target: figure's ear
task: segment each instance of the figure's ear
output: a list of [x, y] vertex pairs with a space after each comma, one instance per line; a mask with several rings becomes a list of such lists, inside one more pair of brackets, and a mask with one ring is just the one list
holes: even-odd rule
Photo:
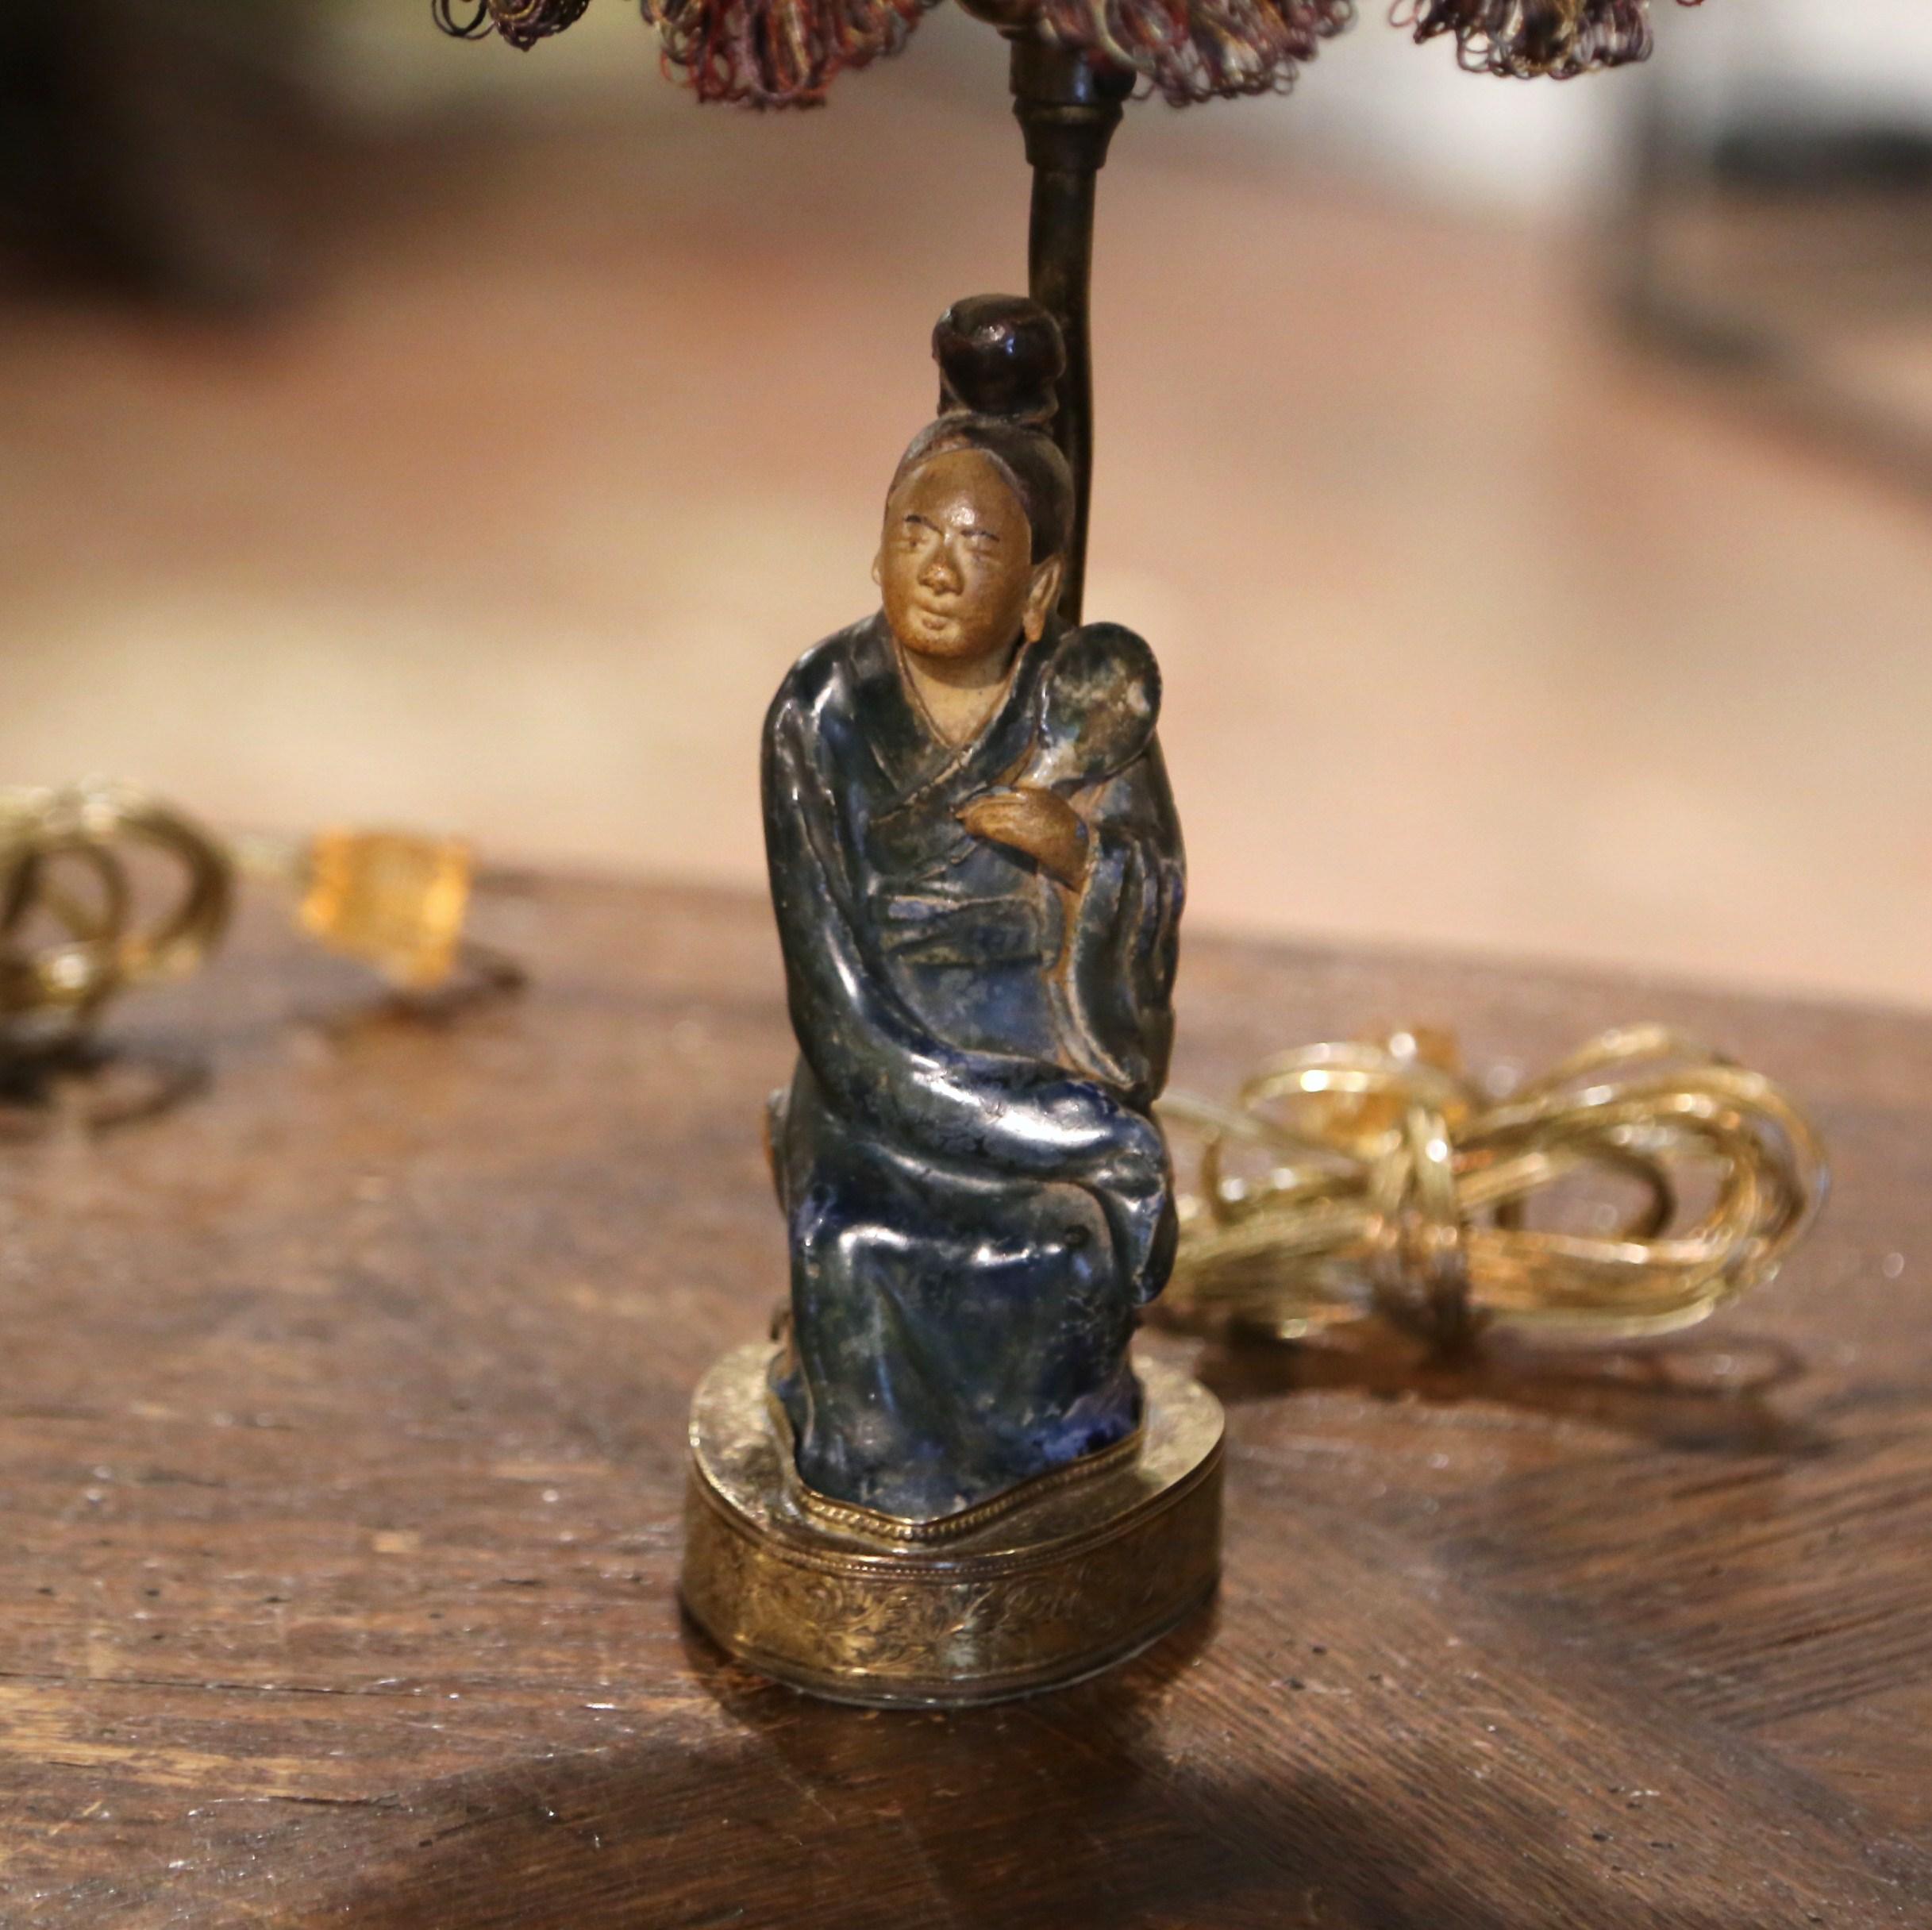
[[875, 553], [871, 569], [872, 580], [876, 586], [883, 587], [883, 552], [882, 548]]
[[1023, 619], [1023, 631], [1029, 641], [1037, 641], [1043, 633], [1046, 622], [1057, 599], [1064, 572], [1063, 559], [1056, 557], [1035, 567], [1029, 591]]

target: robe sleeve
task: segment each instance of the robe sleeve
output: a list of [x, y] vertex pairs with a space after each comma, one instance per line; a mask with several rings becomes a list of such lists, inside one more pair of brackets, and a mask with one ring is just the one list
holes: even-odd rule
[[794, 1027], [806, 1062], [829, 1102], [849, 1121], [900, 1150], [1038, 1179], [1064, 1179], [1087, 1187], [1099, 1202], [1114, 1231], [1122, 1262], [1143, 1292], [1157, 1290], [1172, 1246], [1171, 1184], [1159, 1129], [1115, 1094], [1049, 1061], [960, 1049], [933, 1034], [892, 989], [868, 924], [849, 856], [854, 832], [841, 812], [836, 777], [840, 763], [868, 754], [835, 707], [787, 684], [767, 718], [762, 775], [768, 856]]
[[1073, 1042], [1099, 1077], [1120, 1090], [1137, 1111], [1149, 1108], [1165, 1083], [1172, 1040], [1172, 992], [1177, 961], [1179, 922], [1184, 895], [1184, 859], [1172, 795], [1157, 742], [1084, 805], [1090, 838], [1087, 876], [1070, 905], [1060, 990]]

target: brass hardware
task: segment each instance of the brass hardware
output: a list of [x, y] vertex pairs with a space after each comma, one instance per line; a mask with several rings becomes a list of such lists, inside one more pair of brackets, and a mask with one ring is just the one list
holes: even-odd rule
[[468, 846], [460, 842], [384, 831], [359, 831], [337, 828], [318, 834], [306, 853], [306, 884], [297, 913], [301, 926], [324, 945], [368, 961], [405, 988], [430, 990], [448, 980], [456, 969], [471, 885], [472, 862]]

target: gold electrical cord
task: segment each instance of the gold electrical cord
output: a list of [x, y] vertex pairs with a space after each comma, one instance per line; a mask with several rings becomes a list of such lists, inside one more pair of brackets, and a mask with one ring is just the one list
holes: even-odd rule
[[[83, 1033], [107, 1001], [127, 985], [185, 974], [219, 942], [227, 927], [233, 903], [233, 869], [221, 848], [179, 813], [128, 787], [94, 782], [59, 791], [0, 791], [0, 1027], [30, 1025], [42, 1038]], [[129, 859], [141, 847], [167, 862], [177, 873], [172, 902], [152, 922], [139, 923]]]
[[[1539, 1078], [1500, 1100], [1488, 1099], [1457, 1067], [1453, 1044], [1439, 1035], [1398, 1034], [1379, 1042], [1318, 1044], [1267, 1061], [1226, 1108], [1177, 1093], [1160, 1107], [1167, 1123], [1199, 1142], [1199, 1189], [1181, 1200], [1182, 1236], [1172, 1282], [1152, 1313], [1164, 1325], [1291, 1341], [1376, 1316], [1444, 1349], [1458, 1348], [1492, 1327], [1560, 1337], [1634, 1339], [1690, 1327], [1772, 1274], [1821, 1207], [1829, 1183], [1824, 1152], [1811, 1122], [1772, 1082], [1659, 1024], [1606, 1031]], [[1595, 1215], [1583, 1229], [1530, 1224], [1538, 1198], [1547, 1213]]]

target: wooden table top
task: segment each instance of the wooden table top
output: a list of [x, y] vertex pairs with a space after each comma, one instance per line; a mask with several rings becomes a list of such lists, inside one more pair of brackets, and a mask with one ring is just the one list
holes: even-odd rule
[[688, 1392], [716, 1353], [760, 1331], [784, 1283], [782, 1234], [760, 1161], [758, 1108], [791, 1057], [774, 943], [760, 903], [726, 895], [538, 881], [487, 914], [536, 972], [529, 995], [435, 1024], [385, 1007], [359, 973], [253, 925], [198, 981], [129, 1006], [114, 1029], [136, 1048], [194, 1042], [214, 1062], [207, 1093], [152, 1123], [0, 1147], [0, 1921], [9, 1926], [1360, 1926], [1362, 1930], [1757, 1930], [1932, 1923], [1932, 1326], [1924, 1310], [1932, 1257], [1932, 1020], [1430, 959], [1192, 942], [1183, 965], [1180, 1082], [1216, 1093], [1265, 1050], [1403, 1021], [1453, 1026], [1473, 1062], [1537, 1066], [1606, 1023], [1652, 1015], [1681, 1023], [1788, 1083], [1826, 1128], [1838, 1180], [1827, 1217], [1779, 1281], [1705, 1329], [1647, 1353], [1539, 1355], [1450, 1375], [1341, 1353], [1203, 1354], [1199, 1369], [1229, 1406], [1227, 1565], [1218, 1608], [1122, 1672], [1061, 1694], [957, 1716], [862, 1712], [814, 1704], [729, 1666], [681, 1625], [674, 1597]]

